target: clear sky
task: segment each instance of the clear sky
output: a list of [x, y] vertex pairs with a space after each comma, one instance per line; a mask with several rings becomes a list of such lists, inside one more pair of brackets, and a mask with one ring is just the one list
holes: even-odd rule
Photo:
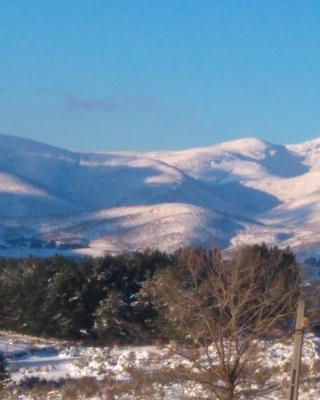
[[0, 132], [27, 137], [62, 147], [85, 150], [121, 150], [174, 149], [209, 145], [246, 136], [255, 136], [277, 143], [295, 143], [320, 136], [320, 1], [304, 0], [100, 0], [0, 0]]

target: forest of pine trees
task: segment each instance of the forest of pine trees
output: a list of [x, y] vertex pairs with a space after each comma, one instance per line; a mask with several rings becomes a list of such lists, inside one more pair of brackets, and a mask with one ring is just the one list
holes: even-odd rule
[[[0, 328], [38, 336], [77, 340], [94, 340], [104, 342], [145, 342], [170, 338], [171, 332], [170, 327], [165, 321], [162, 308], [158, 306], [157, 302], [147, 289], [152, 286], [152, 280], [157, 279], [169, 271], [173, 271], [177, 279], [186, 280], [186, 264], [191, 257], [201, 261], [198, 266], [207, 265], [205, 261], [211, 254], [203, 249], [187, 249], [178, 251], [171, 255], [157, 251], [138, 252], [113, 256], [109, 255], [98, 258], [86, 258], [76, 259], [57, 256], [44, 259], [33, 258], [21, 259], [0, 259]], [[271, 257], [280, 264], [269, 267], [282, 268], [295, 261], [291, 251], [268, 248], [263, 245], [248, 247], [246, 251], [261, 258], [261, 267], [267, 270]], [[286, 279], [291, 280], [289, 275]]]
[[158, 270], [174, 264], [174, 257], [157, 251], [151, 251], [96, 258], [71, 259], [57, 256], [44, 259], [29, 258], [25, 259], [0, 259], [0, 328], [35, 335], [71, 339], [91, 338], [105, 340], [121, 339], [127, 341], [133, 339], [139, 332], [143, 332], [145, 325], [145, 320], [152, 318], [155, 311], [135, 300], [143, 281], [150, 278]]

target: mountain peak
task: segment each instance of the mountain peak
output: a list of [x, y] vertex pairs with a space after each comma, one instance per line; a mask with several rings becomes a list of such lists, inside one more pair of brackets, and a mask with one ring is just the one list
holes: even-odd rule
[[[201, 245], [209, 247], [218, 244], [228, 248], [235, 240], [265, 240], [269, 237], [270, 242], [296, 245], [301, 238], [312, 241], [320, 232], [319, 210], [320, 194], [318, 186], [320, 170], [320, 139], [293, 146], [275, 145], [258, 138], [250, 137], [224, 142], [215, 146], [168, 152], [88, 153], [68, 151], [20, 137], [0, 134], [0, 254], [12, 251], [16, 255], [22, 255], [22, 247], [28, 255], [34, 251], [29, 247], [35, 242], [45, 250], [52, 246], [51, 254], [61, 250], [59, 246], [67, 246], [72, 254], [111, 251], [136, 250], [155, 247], [171, 250], [180, 245]], [[304, 219], [315, 225], [309, 237], [307, 227], [302, 227]]]

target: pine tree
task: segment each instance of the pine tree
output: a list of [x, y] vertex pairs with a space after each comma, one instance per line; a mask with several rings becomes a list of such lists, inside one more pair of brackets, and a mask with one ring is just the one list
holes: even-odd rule
[[0, 387], [3, 387], [6, 381], [8, 380], [9, 376], [7, 364], [6, 358], [4, 356], [3, 352], [0, 352]]

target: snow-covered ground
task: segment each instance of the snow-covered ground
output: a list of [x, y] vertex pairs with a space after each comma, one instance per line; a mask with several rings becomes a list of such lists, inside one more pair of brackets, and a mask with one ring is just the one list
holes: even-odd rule
[[210, 247], [217, 246], [226, 248], [245, 243], [265, 242], [282, 246], [291, 246], [298, 254], [318, 254], [320, 247], [318, 239], [320, 232], [320, 139], [296, 145], [277, 145], [253, 138], [246, 138], [209, 147], [167, 152], [83, 153], [65, 150], [21, 138], [0, 134], [0, 256], [25, 256], [30, 254], [45, 256], [59, 253], [67, 255], [102, 254], [106, 251], [113, 252], [129, 251], [155, 247], [170, 251], [178, 247], [192, 245]]
[[[132, 379], [131, 373], [132, 369], [144, 372], [166, 367], [173, 370], [182, 364], [186, 365], [188, 362], [176, 356], [167, 357], [167, 350], [156, 346], [132, 347], [112, 347], [97, 348], [66, 344], [50, 341], [46, 342], [19, 336], [2, 335], [0, 339], [0, 348], [8, 358], [12, 370], [11, 377], [13, 386], [18, 385], [26, 378], [35, 377], [52, 381], [70, 378], [77, 379], [85, 377], [93, 377], [99, 381], [106, 377], [112, 376], [115, 380], [124, 381]], [[288, 397], [289, 373], [292, 351], [292, 343], [274, 343], [269, 346], [268, 350], [261, 355], [261, 366], [269, 368], [271, 373], [268, 383], [275, 384], [275, 389], [268, 395], [268, 399], [277, 400], [284, 400]], [[320, 340], [311, 334], [307, 334], [304, 341], [302, 365], [302, 374], [299, 399], [304, 400], [320, 400]], [[162, 387], [165, 393], [161, 399], [173, 400], [186, 395], [190, 398], [206, 398], [205, 390], [199, 385], [181, 382]], [[28, 399], [22, 394], [19, 399]], [[123, 395], [122, 399], [133, 399]], [[154, 399], [158, 398], [155, 391]]]

